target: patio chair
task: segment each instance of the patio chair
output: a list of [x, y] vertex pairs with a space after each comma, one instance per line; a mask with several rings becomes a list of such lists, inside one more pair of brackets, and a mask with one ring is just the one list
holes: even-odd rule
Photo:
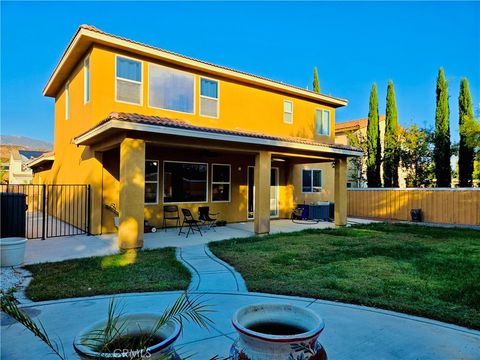
[[211, 213], [209, 212], [209, 208], [208, 206], [198, 207], [199, 216], [199, 220], [202, 221], [202, 225], [206, 226], [208, 230], [209, 229], [213, 229], [215, 232], [216, 223], [217, 219], [210, 216], [215, 216], [219, 214], [217, 213]]
[[184, 224], [188, 225], [188, 230], [186, 236], [187, 239], [190, 232], [190, 230], [193, 234], [196, 230], [197, 231], [199, 232], [201, 236], [203, 236], [200, 228], [199, 225], [202, 221], [194, 219], [189, 209], [182, 208], [181, 210], [184, 216], [183, 221], [178, 234], [179, 235], [184, 232], [182, 231]]
[[163, 206], [163, 227], [166, 233], [167, 227], [167, 221], [174, 220], [176, 221], [176, 226], [174, 227], [179, 227], [180, 225], [180, 217], [178, 207], [177, 205], [165, 205], [167, 206]]

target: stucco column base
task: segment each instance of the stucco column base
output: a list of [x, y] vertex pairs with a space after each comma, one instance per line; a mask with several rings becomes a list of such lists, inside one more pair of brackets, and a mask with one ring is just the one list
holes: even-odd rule
[[254, 230], [256, 234], [268, 234], [270, 231], [270, 201], [271, 153], [263, 151], [256, 155], [255, 162], [254, 178], [255, 190], [255, 211]]
[[120, 188], [119, 201], [119, 217], [118, 240], [118, 245], [121, 250], [135, 249], [143, 247], [144, 231], [144, 195], [145, 173], [145, 141], [131, 138], [125, 138], [120, 145], [120, 179], [119, 184]]
[[335, 188], [334, 199], [335, 205], [334, 218], [334, 222], [336, 226], [345, 226], [347, 223], [347, 158], [341, 159], [335, 159]]

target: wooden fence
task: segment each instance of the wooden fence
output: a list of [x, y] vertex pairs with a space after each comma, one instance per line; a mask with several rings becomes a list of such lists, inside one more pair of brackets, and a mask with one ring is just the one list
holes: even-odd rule
[[416, 208], [422, 209], [424, 222], [452, 224], [480, 225], [480, 188], [456, 188], [448, 189], [444, 188], [412, 189], [403, 188], [399, 189], [371, 189], [348, 189], [348, 216], [397, 220], [411, 220], [410, 210]]

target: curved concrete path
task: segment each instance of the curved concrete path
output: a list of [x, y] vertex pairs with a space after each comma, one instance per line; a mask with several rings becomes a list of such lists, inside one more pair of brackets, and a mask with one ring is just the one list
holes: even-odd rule
[[[326, 327], [320, 338], [327, 351], [330, 359], [341, 360], [390, 360], [428, 359], [437, 360], [466, 359], [480, 359], [480, 332], [440, 322], [377, 309], [314, 299], [254, 293], [224, 292], [192, 292], [196, 294], [202, 294], [205, 301], [212, 305], [215, 312], [210, 316], [214, 323], [213, 327], [207, 331], [190, 324], [186, 324], [183, 334], [176, 344], [177, 349], [184, 355], [193, 355], [192, 360], [209, 360], [213, 355], [227, 356], [231, 345], [236, 336], [230, 320], [235, 310], [244, 305], [262, 302], [286, 302], [312, 309], [325, 319]], [[83, 328], [106, 315], [110, 296], [93, 297], [43, 302], [22, 306], [35, 320], [40, 320], [51, 336], [62, 341], [69, 359], [78, 359], [72, 347], [72, 340]], [[46, 346], [16, 323], [2, 313], [1, 326], [1, 358], [6, 360], [55, 359]], [[160, 312], [180, 295], [180, 292], [165, 292], [161, 293], [141, 293], [120, 295], [116, 297], [128, 312]]]
[[177, 248], [177, 259], [185, 265], [190, 271], [192, 275], [192, 279], [189, 287], [189, 291], [221, 291], [246, 292], [247, 288], [245, 282], [240, 274], [232, 267], [212, 254], [207, 245], [203, 244], [189, 247]]

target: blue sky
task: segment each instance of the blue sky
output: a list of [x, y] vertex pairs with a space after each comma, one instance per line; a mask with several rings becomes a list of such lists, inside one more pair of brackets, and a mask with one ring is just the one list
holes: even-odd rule
[[475, 108], [480, 107], [480, 2], [403, 2], [399, 3], [365, 2], [301, 2], [226, 3], [106, 2], [63, 3], [59, 2], [9, 2], [1, 1], [1, 133], [27, 136], [52, 141], [54, 99], [42, 97], [42, 89], [77, 27], [83, 23], [91, 24], [105, 31], [215, 63], [264, 76], [302, 87], [311, 86], [313, 67], [318, 66], [322, 92], [347, 99], [350, 105], [337, 111], [337, 122], [367, 116], [369, 93], [373, 82], [377, 83], [379, 91], [379, 112], [384, 114], [387, 80], [394, 80], [400, 121], [403, 126], [415, 123], [433, 128], [435, 108], [435, 84], [438, 68], [443, 65], [449, 83], [451, 132], [454, 140], [458, 139], [458, 95], [460, 79], [465, 76], [469, 79]]

